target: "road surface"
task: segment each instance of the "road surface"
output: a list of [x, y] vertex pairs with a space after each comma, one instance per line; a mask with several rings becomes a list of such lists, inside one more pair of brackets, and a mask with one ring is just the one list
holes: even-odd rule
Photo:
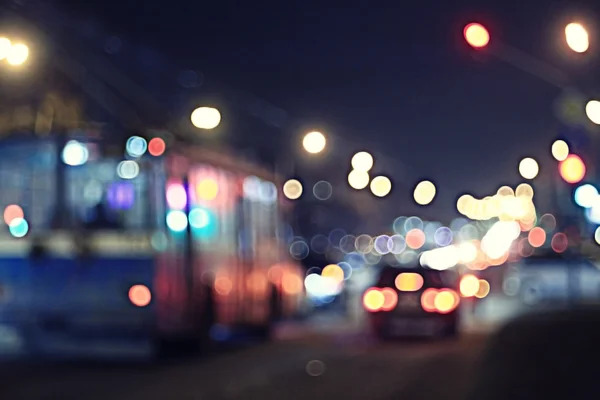
[[0, 398], [8, 400], [44, 399], [79, 400], [135, 399], [151, 400], [180, 399], [184, 400], [259, 399], [263, 400], [326, 399], [342, 398], [346, 400], [359, 399], [464, 399], [469, 389], [473, 373], [485, 342], [483, 335], [467, 335], [456, 341], [428, 342], [377, 343], [360, 336], [344, 338], [332, 335], [323, 337], [309, 337], [289, 339], [185, 360], [180, 359], [164, 365], [84, 365], [4, 366], [0, 367]]

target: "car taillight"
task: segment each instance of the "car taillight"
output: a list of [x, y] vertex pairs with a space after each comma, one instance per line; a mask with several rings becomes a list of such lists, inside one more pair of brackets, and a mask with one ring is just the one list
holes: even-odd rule
[[388, 287], [389, 288], [383, 288], [381, 291], [384, 297], [384, 303], [381, 308], [382, 311], [390, 311], [394, 309], [398, 303], [398, 296], [397, 292], [393, 289]]
[[139, 285], [134, 285], [129, 289], [128, 296], [132, 304], [138, 307], [144, 307], [150, 304], [152, 297], [150, 289], [146, 285], [137, 284]]
[[393, 310], [398, 305], [398, 293], [392, 288], [387, 287], [385, 288], [379, 288], [373, 287], [366, 291], [363, 296], [363, 304], [366, 310], [370, 312], [387, 311]]
[[424, 291], [421, 296], [421, 305], [424, 310], [428, 312], [435, 312], [436, 310], [435, 303], [435, 299], [438, 293], [438, 290], [430, 288]]
[[366, 310], [370, 312], [376, 312], [381, 310], [385, 303], [385, 296], [379, 288], [370, 288], [364, 293], [363, 298], [363, 304]]
[[455, 310], [458, 306], [460, 302], [460, 297], [454, 290], [448, 289], [436, 289], [430, 288], [425, 290], [421, 296], [421, 305], [426, 312], [436, 312], [442, 314], [446, 314]]

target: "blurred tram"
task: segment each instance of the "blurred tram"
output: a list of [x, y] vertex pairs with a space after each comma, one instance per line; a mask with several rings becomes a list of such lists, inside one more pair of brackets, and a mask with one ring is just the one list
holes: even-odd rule
[[117, 147], [86, 135], [79, 137], [14, 140], [0, 142], [0, 202], [6, 227], [0, 235], [0, 355], [99, 356], [130, 356], [154, 357], [173, 344], [196, 344], [210, 338], [223, 341], [240, 332], [251, 332], [268, 338], [273, 322], [294, 315], [303, 298], [303, 275], [300, 266], [291, 261], [277, 234], [284, 213], [272, 173], [225, 154], [217, 154], [196, 146], [172, 144], [167, 147], [162, 137], [149, 140], [136, 136]]

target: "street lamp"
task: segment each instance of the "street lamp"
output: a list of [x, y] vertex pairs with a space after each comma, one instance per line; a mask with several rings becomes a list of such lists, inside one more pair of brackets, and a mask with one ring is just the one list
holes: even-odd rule
[[355, 169], [350, 172], [348, 176], [348, 182], [351, 187], [356, 190], [361, 190], [367, 187], [369, 183], [370, 178], [368, 172], [364, 171], [360, 171]]
[[380, 197], [385, 197], [391, 192], [392, 186], [391, 182], [389, 178], [384, 176], [376, 176], [371, 182], [370, 187], [371, 191], [375, 196]]
[[370, 153], [363, 151], [357, 153], [352, 157], [351, 162], [352, 168], [357, 171], [366, 172], [370, 171], [374, 164], [373, 156]]
[[587, 103], [585, 108], [586, 114], [589, 120], [595, 124], [600, 125], [600, 101], [596, 100], [592, 100]]
[[575, 52], [579, 53], [583, 53], [587, 51], [589, 47], [589, 36], [585, 28], [581, 24], [577, 23], [569, 23], [565, 28], [565, 37], [567, 45]]
[[563, 161], [568, 157], [569, 153], [569, 147], [567, 143], [565, 141], [561, 140], [556, 140], [552, 145], [551, 150], [552, 156], [558, 161]]
[[309, 153], [313, 154], [317, 154], [321, 152], [325, 149], [326, 143], [326, 138], [322, 133], [315, 131], [306, 134], [303, 139], [303, 146], [305, 150]]
[[487, 29], [482, 25], [478, 23], [470, 23], [465, 26], [463, 33], [465, 39], [470, 46], [476, 49], [481, 49], [485, 47], [489, 44], [490, 40], [490, 35]]
[[585, 177], [586, 171], [586, 167], [582, 159], [578, 156], [574, 154], [570, 154], [564, 161], [559, 162], [559, 172], [562, 178], [568, 183], [574, 184], [580, 182]]
[[420, 181], [415, 188], [413, 195], [414, 199], [416, 203], [423, 206], [430, 204], [433, 200], [436, 194], [436, 188], [434, 184], [430, 181]]
[[521, 160], [519, 164], [519, 172], [522, 177], [529, 180], [534, 179], [538, 175], [539, 171], [539, 166], [536, 160], [528, 157]]
[[194, 126], [200, 129], [210, 130], [216, 128], [220, 124], [221, 120], [221, 115], [219, 111], [215, 108], [211, 107], [198, 107], [192, 112], [191, 117], [191, 121]]
[[29, 50], [28, 46], [22, 43], [12, 43], [11, 40], [5, 37], [0, 37], [0, 60], [6, 60], [7, 63], [12, 66], [20, 66], [24, 64], [27, 60], [29, 56]]
[[294, 179], [289, 179], [291, 180], [286, 181], [283, 187], [283, 192], [286, 197], [291, 200], [295, 200], [301, 197], [303, 190], [303, 186], [299, 181]]
[[12, 45], [11, 41], [7, 38], [3, 37], [0, 37], [0, 60], [3, 60], [7, 58], [10, 53], [10, 52]]

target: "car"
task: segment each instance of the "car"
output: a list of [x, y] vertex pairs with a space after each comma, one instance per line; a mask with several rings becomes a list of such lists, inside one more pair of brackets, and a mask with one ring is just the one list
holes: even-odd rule
[[458, 293], [459, 277], [455, 271], [451, 270], [440, 271], [422, 268], [400, 268], [388, 266], [382, 268], [378, 276], [376, 286], [365, 290], [363, 297], [363, 305], [368, 314], [370, 325], [375, 335], [383, 340], [398, 337], [454, 337], [458, 334], [459, 318], [458, 308], [460, 301], [460, 297]]

